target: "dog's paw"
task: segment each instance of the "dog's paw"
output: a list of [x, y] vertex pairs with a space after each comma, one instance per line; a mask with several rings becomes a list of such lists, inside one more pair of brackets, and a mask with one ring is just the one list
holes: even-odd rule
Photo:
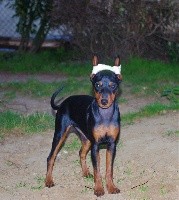
[[102, 196], [105, 194], [104, 189], [103, 187], [99, 187], [101, 188], [96, 188], [94, 189], [94, 193], [97, 197]]
[[83, 171], [83, 177], [90, 178], [94, 177], [93, 176], [89, 171], [85, 171], [84, 173]]
[[111, 186], [109, 187], [107, 187], [108, 193], [111, 194], [115, 194], [120, 193], [120, 191], [117, 187]]
[[50, 188], [54, 186], [55, 185], [52, 179], [46, 179], [45, 184], [46, 187]]

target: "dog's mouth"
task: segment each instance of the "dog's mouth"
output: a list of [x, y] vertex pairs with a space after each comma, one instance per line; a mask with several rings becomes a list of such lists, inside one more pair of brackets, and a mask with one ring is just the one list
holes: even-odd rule
[[108, 99], [101, 99], [101, 105], [106, 106], [108, 105]]
[[102, 100], [97, 100], [98, 106], [104, 109], [105, 109], [109, 108], [112, 104], [112, 102], [107, 99], [100, 99]]

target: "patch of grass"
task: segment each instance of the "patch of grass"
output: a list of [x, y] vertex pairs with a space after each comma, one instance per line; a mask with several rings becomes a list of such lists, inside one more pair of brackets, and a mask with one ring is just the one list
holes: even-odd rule
[[142, 83], [144, 87], [146, 83], [152, 83], [157, 80], [161, 82], [167, 82], [174, 81], [178, 82], [179, 74], [179, 69], [177, 64], [163, 63], [165, 62], [157, 61], [155, 59], [155, 61], [144, 59], [139, 58], [137, 57], [133, 57], [126, 63], [126, 67], [124, 66], [122, 70], [126, 77], [128, 78], [127, 81], [131, 82], [131, 83], [139, 85], [141, 83]]
[[[91, 72], [92, 67], [92, 63], [90, 61], [86, 62], [74, 62], [70, 61], [70, 57], [66, 56], [66, 52], [61, 49], [46, 51], [42, 51], [36, 54], [26, 53], [18, 54], [20, 53], [0, 53], [0, 71], [7, 71], [15, 73], [19, 72], [34, 73], [60, 73], [75, 77], [84, 76], [89, 76]], [[122, 63], [122, 73], [125, 80], [132, 83], [132, 84], [139, 85], [141, 82], [143, 86], [149, 83], [156, 83], [152, 81], [160, 80], [160, 84], [162, 82], [178, 81], [179, 71], [177, 63], [166, 63], [159, 61], [153, 61], [137, 57], [133, 57], [126, 63]], [[105, 63], [108, 64], [113, 64], [113, 59], [112, 61]]]
[[1, 123], [0, 132], [0, 138], [4, 138], [2, 137], [6, 134], [12, 133], [29, 134], [33, 133], [42, 132], [53, 127], [54, 125], [54, 120], [52, 116], [48, 114], [44, 113], [36, 113], [31, 115], [25, 116], [9, 111], [4, 112], [0, 113], [0, 119]]
[[62, 52], [57, 49], [57, 50], [46, 51], [42, 51], [36, 54], [28, 53], [6, 53], [8, 54], [2, 53], [0, 55], [0, 70], [3, 71], [15, 73], [19, 73], [19, 72], [35, 74], [36, 73], [50, 73], [48, 74], [56, 73], [54, 74], [59, 73], [68, 75], [73, 76], [80, 76], [89, 75], [91, 70], [91, 64], [79, 62], [71, 62], [67, 55], [65, 61], [64, 58], [64, 52]]
[[[44, 83], [34, 80], [32, 80], [22, 84], [22, 83], [17, 82], [7, 83], [0, 83], [0, 89], [3, 91], [9, 91], [4, 93], [7, 97], [8, 93], [12, 93], [14, 96], [15, 94], [14, 93], [19, 93], [23, 95], [27, 95], [38, 98], [39, 97], [47, 97], [51, 96], [54, 91], [61, 87], [65, 87], [64, 88], [61, 93], [62, 95], [81, 94], [87, 94], [91, 93], [91, 85], [90, 81], [86, 81], [86, 79], [81, 79], [69, 78], [69, 79], [59, 82], [61, 83], [56, 82], [48, 83]], [[78, 87], [82, 85], [84, 87]]]
[[163, 97], [164, 96], [172, 102], [177, 103], [179, 103], [179, 98], [176, 96], [179, 95], [179, 86], [175, 86], [177, 87], [169, 88], [165, 89], [162, 93], [161, 96]]
[[13, 166], [15, 164], [9, 160], [7, 160], [5, 164], [9, 167]]
[[124, 174], [128, 175], [128, 176], [132, 175], [132, 169], [129, 167], [128, 166], [124, 172]]
[[31, 187], [32, 190], [42, 190], [40, 189], [44, 188], [44, 186], [45, 178], [42, 176], [39, 176], [35, 177], [35, 179], [37, 184], [36, 185]]
[[28, 183], [24, 182], [21, 181], [20, 183], [16, 184], [16, 188], [26, 188], [30, 185]]
[[68, 151], [72, 151], [79, 150], [79, 149], [81, 146], [80, 140], [77, 138], [75, 138], [71, 141], [73, 142], [68, 143], [70, 142], [66, 143], [65, 142], [64, 149]]
[[[18, 134], [28, 134], [45, 132], [46, 130], [55, 128], [54, 127], [54, 117], [49, 114], [45, 113], [37, 113], [26, 116], [13, 112], [10, 111], [0, 112], [0, 119], [1, 123], [0, 132], [0, 139], [2, 139], [6, 133], [7, 134], [11, 133]], [[122, 125], [129, 125], [133, 123], [137, 119], [139, 119], [145, 117], [149, 117], [154, 115], [161, 114], [169, 110], [177, 110], [179, 109], [179, 105], [178, 104], [174, 104], [166, 105], [159, 103], [156, 103], [145, 106], [143, 109], [142, 107], [138, 112], [129, 113], [122, 116]], [[81, 144], [77, 137], [72, 142], [71, 144], [66, 144], [65, 146], [66, 150], [68, 150], [72, 151], [78, 149]], [[167, 134], [170, 135], [174, 134], [178, 135], [178, 131], [174, 132], [176, 133], [171, 132], [173, 133], [168, 132]], [[120, 142], [119, 147], [123, 146]]]
[[154, 91], [159, 90], [160, 92], [166, 88], [166, 86], [171, 87], [173, 87], [177, 82], [178, 84], [179, 76], [179, 71], [178, 64], [176, 63], [164, 63], [160, 61], [153, 61], [136, 57], [132, 57], [128, 62], [123, 65], [122, 66], [122, 72], [124, 79], [124, 81], [131, 85], [132, 87], [132, 92], [134, 93], [147, 95], [148, 94], [154, 94]]
[[117, 145], [118, 148], [123, 148], [124, 146], [124, 144], [122, 140], [120, 139]]
[[143, 192], [144, 193], [148, 191], [148, 186], [146, 185], [141, 185], [139, 188], [140, 192]]
[[127, 103], [129, 101], [125, 98], [119, 98], [118, 101], [118, 103], [122, 104], [123, 103]]
[[86, 183], [85, 186], [86, 184], [85, 189], [82, 190], [82, 193], [85, 193], [89, 191], [89, 190], [93, 190], [94, 178], [92, 175], [91, 176], [85, 177], [84, 178], [84, 179]]
[[148, 117], [153, 116], [158, 114], [162, 114], [162, 112], [172, 110], [178, 110], [179, 108], [179, 104], [173, 104], [167, 105], [159, 103], [152, 103], [154, 104], [150, 104], [142, 108], [137, 112], [134, 112], [126, 114], [122, 116], [122, 125], [129, 125], [134, 123], [134, 120], [139, 119], [144, 117]]
[[75, 166], [76, 168], [76, 166], [80, 166], [80, 160], [78, 159], [74, 161], [73, 162]]
[[[30, 95], [37, 97], [48, 96], [52, 94], [58, 87], [65, 85], [65, 89], [63, 92], [67, 95], [75, 93], [80, 94], [87, 94], [91, 93], [91, 84], [89, 80], [89, 76], [91, 72], [92, 68], [92, 64], [90, 62], [73, 62], [68, 59], [64, 62], [61, 58], [65, 56], [61, 56], [61, 52], [47, 51], [43, 51], [37, 54], [19, 54], [8, 57], [0, 54], [1, 63], [0, 61], [0, 71], [9, 71], [14, 73], [19, 72], [31, 73], [32, 74], [39, 73], [58, 74], [63, 74], [67, 76], [67, 80], [64, 80], [59, 83], [41, 83], [37, 81], [29, 81], [26, 83], [8, 83], [0, 84], [0, 89], [7, 91], [12, 91], [14, 90], [23, 94]], [[127, 63], [122, 63], [122, 72], [124, 83], [131, 87], [131, 92], [140, 95], [153, 95], [156, 93], [160, 94], [164, 89], [174, 87], [178, 83], [179, 77], [179, 69], [177, 64], [173, 63], [164, 63], [160, 61], [153, 61], [140, 58], [136, 57], [132, 57]], [[124, 102], [127, 100], [123, 99], [120, 101]]]
[[160, 189], [160, 193], [163, 197], [164, 196], [168, 193], [168, 191], [165, 186], [161, 186]]
[[16, 188], [27, 188], [33, 190], [40, 190], [44, 188], [44, 186], [45, 178], [42, 176], [37, 176], [33, 179], [35, 179], [36, 183], [34, 186], [30, 186], [30, 184], [25, 182], [22, 182], [22, 181], [16, 184]]
[[68, 62], [60, 64], [59, 63], [58, 68], [59, 72], [71, 77], [85, 77], [83, 76], [89, 77], [91, 73], [92, 69], [92, 64], [88, 62]]
[[47, 114], [48, 113], [35, 113], [37, 114], [33, 114], [28, 116], [24, 118], [24, 116], [22, 119], [24, 123], [24, 129], [26, 133], [31, 133], [42, 132], [53, 127], [54, 125], [54, 120], [52, 116]]
[[84, 180], [89, 183], [92, 183], [92, 185], [94, 181], [94, 177], [91, 175], [92, 176], [84, 177]]
[[179, 130], [173, 131], [172, 130], [165, 132], [164, 135], [168, 136], [171, 137], [169, 136], [174, 136], [179, 137]]
[[[16, 98], [16, 92], [14, 91], [8, 91], [4, 93], [3, 98], [7, 101], [11, 100]], [[1, 84], [0, 87], [1, 89]]]
[[7, 111], [8, 112], [4, 112], [0, 113], [1, 129], [5, 129], [10, 130], [16, 127], [22, 123], [22, 116], [18, 114], [13, 112]]
[[54, 57], [52, 53], [50, 52], [43, 51], [43, 52], [37, 54], [25, 53], [17, 54], [19, 53], [12, 53], [2, 54], [0, 55], [1, 59], [0, 69], [4, 71], [13, 72], [13, 73], [20, 72], [36, 73], [40, 71], [48, 72], [54, 69], [53, 65], [58, 62], [53, 60]]
[[127, 178], [121, 178], [117, 180], [117, 183], [120, 184]]

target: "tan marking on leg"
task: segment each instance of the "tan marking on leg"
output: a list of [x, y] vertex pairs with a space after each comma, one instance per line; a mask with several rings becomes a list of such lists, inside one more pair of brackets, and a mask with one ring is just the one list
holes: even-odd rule
[[100, 173], [100, 156], [98, 151], [97, 156], [97, 169], [94, 169], [94, 181], [95, 185], [94, 190], [94, 194], [97, 196], [101, 196], [105, 194], [104, 189], [102, 183], [102, 179]]
[[113, 194], [121, 192], [120, 191], [114, 184], [113, 181], [113, 165], [112, 161], [113, 163], [112, 152], [108, 150], [106, 152], [106, 183], [107, 189], [109, 194]]
[[[93, 131], [93, 135], [96, 142], [100, 141], [100, 139], [106, 136], [112, 137], [115, 142], [117, 138], [118, 138], [120, 130], [119, 127], [112, 125], [107, 126], [103, 125], [102, 125], [95, 127]], [[112, 176], [113, 178], [112, 163], [112, 156], [110, 151], [108, 151], [106, 157], [106, 165], [107, 167], [106, 172], [106, 176], [108, 191], [110, 193], [117, 193], [120, 191], [115, 186], [113, 183]], [[98, 168], [94, 169], [94, 178], [95, 186], [94, 191], [95, 195], [100, 196], [104, 195], [104, 189], [103, 189], [101, 177], [100, 172], [100, 162], [99, 151], [97, 154], [97, 167]]]
[[87, 154], [89, 151], [91, 146], [91, 142], [88, 140], [84, 142], [82, 142], [82, 146], [80, 152], [80, 161], [82, 169], [83, 176], [86, 177], [91, 175], [87, 166], [86, 162], [86, 158]]
[[47, 171], [45, 183], [45, 186], [50, 187], [54, 186], [53, 178], [52, 177], [52, 173], [55, 160], [57, 155], [65, 140], [67, 138], [68, 132], [71, 127], [70, 125], [68, 128], [67, 126], [67, 128], [59, 142], [54, 151], [53, 154], [48, 162], [47, 167]]

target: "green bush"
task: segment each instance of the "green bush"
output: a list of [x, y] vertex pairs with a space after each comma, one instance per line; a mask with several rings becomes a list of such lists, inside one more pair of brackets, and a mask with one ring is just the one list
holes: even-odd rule
[[169, 59], [171, 63], [179, 63], [179, 43], [175, 42], [168, 42], [168, 53]]

